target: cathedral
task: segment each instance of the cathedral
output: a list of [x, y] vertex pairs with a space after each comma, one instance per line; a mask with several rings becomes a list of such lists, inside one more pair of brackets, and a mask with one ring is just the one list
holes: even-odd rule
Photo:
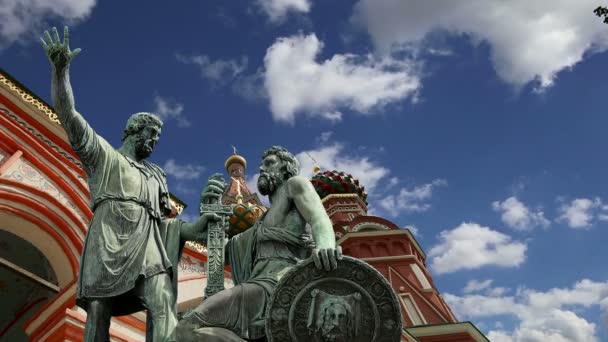
[[[51, 107], [4, 71], [0, 70], [0, 301], [0, 341], [81, 341], [87, 314], [75, 304], [75, 294], [79, 261], [88, 224], [92, 216], [85, 173]], [[322, 170], [317, 167], [311, 181], [333, 224], [336, 241], [345, 254], [366, 262], [380, 272], [390, 283], [400, 303], [403, 318], [402, 341], [438, 342], [443, 341], [489, 341], [472, 323], [458, 320], [442, 297], [426, 267], [426, 255], [411, 232], [384, 218], [368, 215], [367, 195], [363, 186], [345, 170]], [[247, 161], [235, 151], [225, 162], [228, 185], [222, 201], [233, 208], [228, 234], [232, 236], [250, 228], [267, 209], [245, 182]], [[178, 311], [181, 315], [201, 303], [207, 278], [206, 268], [207, 252], [204, 245], [188, 241], [178, 268]], [[110, 331], [112, 341], [145, 341], [145, 311], [128, 316], [113, 317]], [[185, 206], [177, 197], [171, 195], [172, 215], [178, 218]], [[232, 287], [230, 268], [225, 267], [225, 287]]]

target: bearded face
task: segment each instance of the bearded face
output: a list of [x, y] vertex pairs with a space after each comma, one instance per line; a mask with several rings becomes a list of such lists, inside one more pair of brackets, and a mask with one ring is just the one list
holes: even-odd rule
[[160, 129], [156, 127], [152, 126], [147, 126], [143, 130], [136, 134], [134, 143], [135, 145], [135, 154], [137, 159], [140, 160], [147, 158], [150, 156], [160, 136]]
[[257, 185], [260, 193], [265, 196], [273, 194], [274, 192], [283, 181], [284, 178], [281, 169], [284, 163], [275, 155], [269, 155], [264, 158], [260, 167], [260, 174], [258, 178]]
[[346, 342], [348, 335], [348, 326], [349, 322], [348, 315], [348, 311], [344, 305], [333, 303], [324, 311], [323, 323], [321, 327], [321, 335], [324, 342]]

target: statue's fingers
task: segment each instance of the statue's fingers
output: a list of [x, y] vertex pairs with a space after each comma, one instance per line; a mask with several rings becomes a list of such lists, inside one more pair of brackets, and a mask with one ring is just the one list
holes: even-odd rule
[[45, 37], [49, 45], [53, 45], [53, 41], [51, 37], [51, 36], [48, 31], [44, 31]]
[[335, 250], [336, 255], [337, 259], [338, 260], [342, 260], [343, 258], [342, 250], [341, 246], [337, 246]]
[[208, 183], [210, 185], [217, 186], [215, 187], [221, 188], [225, 187], [225, 183], [221, 181], [215, 180], [209, 180]]
[[217, 193], [218, 194], [223, 193], [224, 189], [218, 186], [211, 184], [209, 184], [207, 190], [209, 192]]
[[53, 27], [52, 29], [54, 40], [55, 38], [55, 43], [58, 45], [62, 44], [61, 43], [61, 41], [57, 30], [56, 27]]
[[79, 48], [75, 49], [75, 50], [71, 52], [70, 56], [72, 57], [70, 58], [73, 58], [78, 55], [81, 51], [81, 50], [82, 49]]
[[70, 46], [69, 45], [69, 30], [67, 26], [64, 26], [64, 36], [63, 45], [66, 47]]
[[327, 252], [330, 265], [332, 270], [333, 270], [337, 269], [338, 265], [337, 264], [336, 254], [335, 250], [329, 249]]
[[40, 38], [40, 39], [45, 50], [48, 50], [49, 47], [48, 46], [44, 39], [41, 37]]
[[319, 252], [321, 260], [323, 264], [323, 268], [328, 271], [331, 270], [330, 265], [329, 257], [327, 251], [327, 249], [321, 249]]
[[317, 249], [313, 249], [312, 254], [312, 258], [315, 265], [318, 269], [321, 269], [322, 267], [321, 260], [320, 262], [319, 255], [319, 250]]

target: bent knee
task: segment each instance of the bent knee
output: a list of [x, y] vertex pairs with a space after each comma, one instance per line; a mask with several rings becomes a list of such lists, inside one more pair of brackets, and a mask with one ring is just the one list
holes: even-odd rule
[[193, 323], [186, 320], [180, 320], [176, 328], [176, 334], [178, 341], [182, 342], [185, 341], [194, 341], [195, 339], [195, 330], [200, 327], [198, 325]]

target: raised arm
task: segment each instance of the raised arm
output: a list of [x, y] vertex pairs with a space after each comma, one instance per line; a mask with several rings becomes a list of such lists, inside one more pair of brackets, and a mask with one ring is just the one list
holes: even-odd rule
[[64, 39], [61, 43], [57, 28], [52, 28], [53, 38], [47, 30], [41, 39], [43, 46], [52, 66], [52, 78], [51, 91], [53, 105], [58, 117], [68, 136], [70, 143], [77, 154], [81, 157], [82, 161], [85, 165], [89, 165], [98, 159], [100, 140], [93, 130], [86, 121], [76, 110], [72, 88], [70, 83], [69, 70], [70, 64], [74, 57], [79, 54], [80, 49], [70, 50], [69, 45], [69, 32], [67, 27], [64, 28]]
[[318, 268], [322, 267], [328, 270], [337, 268], [337, 262], [342, 256], [340, 246], [336, 247], [334, 232], [332, 223], [328, 216], [318, 195], [309, 180], [300, 176], [296, 176], [289, 179], [287, 184], [289, 195], [293, 200], [298, 210], [305, 220], [310, 224], [314, 241], [316, 246], [312, 256]]

